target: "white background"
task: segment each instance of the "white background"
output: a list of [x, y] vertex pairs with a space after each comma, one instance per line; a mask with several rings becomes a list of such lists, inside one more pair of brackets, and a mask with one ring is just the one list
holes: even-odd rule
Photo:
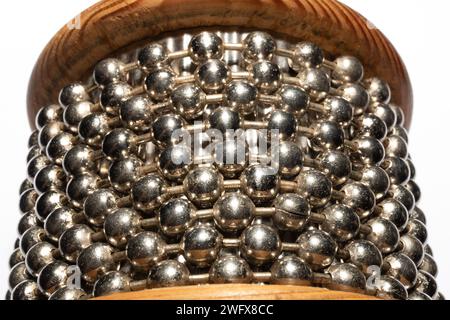
[[[450, 117], [449, 90], [450, 64], [448, 60], [450, 21], [448, 14], [450, 8], [447, 1], [433, 0], [424, 1], [420, 0], [399, 1], [385, 0], [342, 0], [347, 4], [366, 17], [388, 37], [401, 54], [409, 71], [414, 88], [415, 104], [413, 123], [410, 133], [410, 149], [417, 171], [417, 181], [421, 187], [423, 196], [420, 206], [426, 213], [428, 222], [429, 240], [440, 268], [438, 280], [441, 291], [450, 298], [450, 192], [450, 142]], [[17, 234], [16, 227], [20, 216], [18, 208], [18, 190], [20, 182], [25, 178], [27, 140], [30, 133], [27, 119], [25, 102], [27, 85], [34, 63], [42, 49], [55, 32], [83, 9], [97, 1], [91, 0], [41, 0], [37, 1], [9, 1], [1, 4], [0, 15], [0, 115], [0, 197], [2, 206], [0, 212], [0, 298], [7, 291], [8, 261]]]

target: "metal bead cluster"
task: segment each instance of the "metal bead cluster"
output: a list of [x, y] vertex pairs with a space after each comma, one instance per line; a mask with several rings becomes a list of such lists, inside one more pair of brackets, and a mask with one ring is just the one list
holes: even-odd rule
[[[72, 300], [142, 289], [205, 283], [265, 283], [322, 286], [332, 289], [370, 294], [389, 299], [440, 299], [435, 279], [437, 267], [426, 244], [427, 234], [424, 213], [416, 206], [420, 198], [420, 189], [414, 181], [415, 170], [409, 156], [402, 110], [391, 103], [389, 85], [378, 78], [365, 78], [362, 64], [355, 57], [343, 56], [329, 62], [316, 44], [304, 42], [294, 45], [275, 39], [265, 32], [252, 32], [248, 34], [203, 32], [147, 45], [125, 59], [106, 59], [95, 66], [90, 84], [74, 83], [61, 90], [58, 103], [42, 108], [36, 116], [36, 130], [30, 138], [26, 181], [20, 187], [19, 240], [10, 260], [9, 297], [13, 299]], [[275, 130], [280, 141], [273, 149], [261, 151], [253, 141], [261, 139], [272, 147]], [[211, 132], [221, 133], [227, 138], [221, 142], [203, 139]], [[207, 140], [213, 147], [196, 153], [195, 144], [204, 145]], [[237, 132], [245, 136], [244, 142], [238, 139]], [[196, 131], [203, 133], [197, 142]]]

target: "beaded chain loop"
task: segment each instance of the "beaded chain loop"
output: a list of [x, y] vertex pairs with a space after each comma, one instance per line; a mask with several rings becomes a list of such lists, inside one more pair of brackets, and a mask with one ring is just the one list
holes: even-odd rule
[[309, 42], [294, 44], [276, 40], [266, 32], [242, 33], [230, 32], [202, 32], [193, 36], [185, 35], [150, 44], [131, 54], [103, 60], [97, 64], [89, 82], [70, 84], [61, 90], [58, 104], [43, 107], [36, 116], [36, 130], [30, 137], [26, 180], [21, 184], [19, 238], [11, 258], [8, 299], [39, 299], [62, 300], [85, 299], [120, 292], [203, 283], [260, 283], [322, 286], [330, 289], [362, 293], [386, 299], [443, 299], [436, 285], [437, 268], [428, 245], [425, 216], [417, 206], [421, 193], [414, 180], [415, 170], [408, 152], [408, 134], [404, 127], [402, 110], [390, 102], [390, 86], [379, 78], [364, 78], [364, 68], [356, 58], [344, 55], [330, 62], [319, 47]]

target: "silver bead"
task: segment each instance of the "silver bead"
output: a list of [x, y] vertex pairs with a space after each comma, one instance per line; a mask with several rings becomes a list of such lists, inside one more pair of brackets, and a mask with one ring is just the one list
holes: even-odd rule
[[82, 274], [83, 279], [89, 282], [95, 282], [99, 276], [115, 269], [116, 265], [113, 259], [112, 254], [112, 248], [104, 243], [94, 243], [88, 247], [83, 250], [80, 254], [77, 260], [77, 264]]
[[211, 267], [209, 273], [209, 281], [216, 284], [231, 283], [249, 283], [252, 278], [252, 271], [250, 267], [246, 261], [236, 256], [232, 255], [228, 255], [220, 258], [215, 261]]
[[409, 141], [408, 130], [401, 126], [395, 125], [391, 130], [391, 134], [394, 135], [400, 136], [407, 144]]
[[303, 152], [300, 147], [296, 144], [292, 142], [286, 141], [282, 141], [278, 146], [272, 146], [272, 159], [271, 159], [273, 167], [278, 168], [278, 171], [282, 179], [291, 179], [298, 175], [303, 167], [303, 163], [304, 157]]
[[428, 237], [428, 233], [426, 227], [421, 221], [414, 219], [410, 219], [407, 225], [405, 231], [406, 229], [407, 234], [414, 236], [420, 241], [424, 244], [425, 243], [426, 243]]
[[190, 263], [198, 267], [206, 267], [211, 265], [211, 264], [217, 257], [222, 244], [222, 235], [220, 235], [214, 227], [207, 225], [198, 225], [188, 229], [185, 233], [181, 243], [185, 259]]
[[205, 94], [197, 85], [193, 84], [182, 84], [174, 89], [171, 95], [171, 102], [173, 107], [179, 115], [182, 115], [185, 119], [189, 120], [197, 118], [202, 112], [204, 107], [205, 101]]
[[367, 222], [367, 226], [371, 227], [371, 232], [367, 236], [367, 240], [372, 241], [383, 254], [387, 254], [393, 252], [397, 247], [400, 238], [398, 230], [395, 225], [391, 222], [385, 219], [381, 218], [376, 218]]
[[429, 244], [425, 244], [424, 247], [424, 251], [425, 253], [431, 255], [429, 256], [433, 256], [433, 251]]
[[383, 143], [384, 143], [386, 154], [386, 156], [391, 157], [396, 157], [400, 158], [405, 159], [407, 158], [409, 154], [408, 150], [408, 146], [405, 140], [399, 136], [393, 135], [391, 135], [385, 139]]
[[373, 192], [369, 188], [363, 184], [359, 182], [351, 182], [353, 183], [346, 184], [341, 190], [345, 195], [342, 203], [353, 209], [357, 213], [359, 217], [363, 219], [369, 217], [373, 212], [376, 202], [375, 196]]
[[35, 176], [33, 184], [36, 191], [41, 194], [48, 191], [53, 190], [59, 190], [64, 189], [66, 176], [60, 166], [54, 165], [48, 165], [40, 170]]
[[54, 256], [57, 249], [51, 244], [47, 242], [39, 242], [29, 249], [27, 253], [25, 258], [25, 262], [27, 270], [32, 276], [37, 277], [41, 270], [47, 265], [55, 260]]
[[26, 266], [24, 262], [21, 262], [17, 264], [10, 270], [8, 280], [9, 287], [10, 289], [14, 289], [17, 285], [23, 281], [27, 280], [31, 280], [32, 278], [28, 272]]
[[398, 126], [402, 126], [404, 125], [405, 115], [403, 111], [400, 107], [390, 104], [391, 107], [396, 114], [397, 122], [396, 120], [396, 125]]
[[103, 86], [121, 81], [126, 81], [126, 73], [124, 69], [124, 63], [117, 59], [106, 59], [97, 63], [94, 69], [93, 74], [93, 79], [98, 86]]
[[149, 96], [153, 99], [157, 101], [161, 101], [169, 97], [174, 87], [175, 83], [175, 78], [176, 76], [174, 72], [168, 68], [163, 68], [161, 69], [156, 69], [150, 72], [147, 76], [144, 81], [145, 89]]
[[104, 231], [106, 238], [109, 243], [115, 247], [121, 248], [125, 247], [129, 239], [135, 236], [141, 229], [140, 224], [141, 218], [135, 210], [128, 208], [120, 208], [106, 216], [104, 224]]
[[19, 246], [22, 254], [24, 256], [27, 254], [31, 247], [32, 247], [36, 244], [41, 242], [44, 241], [46, 234], [45, 235], [45, 230], [40, 227], [32, 227], [23, 233], [23, 234], [20, 238]]
[[281, 71], [278, 65], [274, 63], [267, 61], [263, 60], [258, 62], [253, 63], [250, 67], [251, 76], [251, 80], [261, 93], [269, 94], [275, 92], [281, 85]]
[[[20, 195], [26, 191], [30, 189], [33, 189], [33, 184], [30, 180], [26, 179], [21, 183], [19, 190], [19, 195]], [[36, 193], [35, 193], [36, 195], [38, 194]]]
[[248, 114], [254, 112], [256, 104], [258, 91], [254, 85], [246, 81], [242, 81], [233, 81], [228, 84], [225, 89], [225, 98], [227, 103], [229, 107], [240, 112], [244, 114]]
[[209, 123], [209, 127], [212, 129], [219, 130], [223, 134], [235, 133], [240, 127], [241, 123], [241, 119], [239, 114], [237, 111], [233, 111], [231, 108], [225, 107], [219, 107], [213, 111], [210, 115], [208, 119]]
[[192, 217], [194, 216], [196, 209], [190, 202], [185, 199], [181, 198], [174, 198], [164, 203], [158, 211], [157, 216], [160, 227], [162, 233], [170, 237], [174, 237], [182, 235], [192, 224]]
[[21, 251], [20, 248], [16, 248], [12, 253], [9, 259], [9, 267], [12, 268], [18, 264], [24, 261], [24, 256]]
[[330, 89], [331, 84], [330, 83], [330, 79], [327, 73], [321, 69], [315, 68], [308, 68], [300, 71], [297, 76], [298, 77], [300, 86], [308, 92], [315, 101], [319, 101], [324, 99], [328, 93]]
[[329, 234], [325, 232], [320, 230], [316, 230], [312, 229], [305, 232], [301, 234], [297, 240], [299, 247], [298, 256], [305, 262], [315, 271], [321, 270], [331, 265], [333, 261], [337, 251], [337, 245], [335, 241]]
[[360, 225], [360, 221], [358, 216], [353, 209], [344, 205], [337, 204], [326, 208], [322, 213], [325, 217], [325, 221], [321, 225], [322, 230], [328, 233], [332, 236], [338, 241], [344, 242], [349, 240], [353, 238], [358, 234]]
[[397, 120], [397, 115], [390, 105], [380, 103], [376, 103], [372, 108], [373, 110], [373, 114], [378, 117], [385, 122], [385, 123], [389, 132], [392, 130], [396, 124]]
[[117, 110], [121, 103], [122, 103], [131, 97], [132, 92], [132, 88], [129, 84], [121, 82], [112, 83], [105, 86], [100, 95], [100, 104], [103, 110], [109, 114], [116, 114]]
[[299, 258], [295, 256], [284, 256], [273, 264], [271, 268], [271, 283], [275, 284], [288, 285], [310, 286], [312, 282], [313, 278], [313, 273], [310, 267], [304, 262]]
[[389, 192], [392, 198], [400, 202], [405, 206], [408, 211], [409, 212], [414, 209], [415, 205], [415, 201], [414, 196], [408, 189], [400, 185], [391, 185]]
[[341, 185], [347, 181], [352, 171], [352, 164], [348, 156], [342, 152], [330, 150], [322, 153], [317, 159], [319, 163], [321, 169], [330, 179], [334, 185]]
[[408, 221], [409, 216], [408, 212], [403, 204], [398, 201], [394, 199], [387, 199], [377, 205], [382, 209], [382, 211], [379, 216], [390, 221], [397, 227], [400, 232], [405, 228]]
[[62, 287], [66, 285], [68, 278], [68, 270], [69, 266], [65, 263], [60, 261], [54, 261], [44, 267], [40, 272], [37, 279], [37, 283], [40, 290], [43, 293], [47, 296], [49, 296]]
[[353, 110], [352, 106], [348, 101], [343, 98], [339, 97], [328, 97], [324, 100], [323, 105], [328, 112], [328, 120], [333, 121], [344, 127], [348, 126], [348, 125], [353, 118]]
[[437, 289], [437, 285], [436, 281], [433, 276], [426, 272], [421, 270], [420, 269], [417, 275], [417, 283], [415, 287], [414, 286], [414, 290], [425, 294], [429, 296], [433, 299], [437, 296], [438, 292]]
[[203, 208], [210, 207], [220, 197], [223, 191], [223, 176], [214, 169], [208, 168], [198, 167], [189, 172], [183, 182], [184, 190], [185, 194], [191, 202], [192, 201], [196, 206]]
[[425, 301], [433, 300], [431, 297], [424, 293], [418, 291], [414, 291], [408, 294], [408, 300], [412, 300]]
[[126, 274], [122, 272], [118, 271], [110, 271], [103, 276], [95, 282], [93, 293], [95, 297], [107, 296], [115, 293], [131, 291], [130, 284], [132, 279]]
[[323, 53], [320, 47], [313, 43], [309, 42], [299, 42], [295, 47], [293, 54], [293, 60], [294, 64], [293, 66], [296, 71], [302, 68], [314, 68], [319, 66], [323, 63], [324, 57]]
[[141, 232], [129, 240], [126, 246], [126, 253], [127, 257], [131, 263], [135, 266], [143, 268], [147, 268], [152, 266], [160, 261], [164, 257], [165, 251], [165, 243], [160, 237], [160, 236], [152, 232]]
[[35, 213], [40, 221], [44, 221], [51, 212], [55, 209], [64, 206], [68, 202], [65, 194], [61, 192], [52, 190], [46, 192], [39, 196], [36, 201], [35, 208]]
[[81, 220], [81, 216], [71, 209], [67, 207], [60, 207], [62, 208], [57, 208], [49, 214], [45, 221], [44, 227], [47, 233], [47, 236], [53, 241], [57, 241], [63, 232], [77, 224]]
[[372, 137], [363, 137], [355, 140], [354, 141], [357, 147], [357, 150], [354, 155], [356, 159], [357, 159], [363, 163], [369, 165], [377, 165], [381, 163], [384, 159], [385, 155], [385, 150], [383, 144], [379, 140]]
[[261, 60], [270, 60], [276, 50], [276, 43], [274, 39], [268, 34], [264, 32], [250, 32], [243, 41], [243, 49], [242, 53], [244, 58], [247, 62], [253, 62]]
[[139, 168], [144, 164], [139, 159], [133, 156], [120, 160], [117, 160], [112, 163], [109, 169], [109, 180], [112, 186], [116, 191], [121, 192], [128, 192], [131, 188], [133, 184], [139, 177]]
[[346, 245], [345, 249], [349, 256], [348, 262], [353, 264], [359, 268], [366, 276], [372, 275], [373, 271], [372, 267], [381, 267], [382, 261], [382, 254], [378, 249], [373, 243], [366, 240], [355, 240], [350, 242]]
[[267, 128], [270, 134], [275, 133], [280, 140], [285, 140], [290, 139], [296, 134], [297, 128], [297, 123], [296, 119], [293, 114], [280, 110], [276, 110], [271, 113], [268, 119], [268, 124]]
[[127, 129], [123, 128], [117, 128], [112, 130], [107, 134], [105, 136], [102, 145], [102, 150], [105, 155], [113, 159], [122, 159], [128, 157], [133, 154], [137, 152], [137, 146], [135, 142], [136, 136], [133, 132]]
[[405, 255], [401, 253], [394, 253], [384, 258], [382, 269], [383, 273], [393, 277], [400, 281], [404, 285], [406, 289], [410, 289], [415, 285], [417, 278], [417, 269], [413, 261]]
[[34, 158], [38, 156], [42, 155], [42, 153], [41, 148], [37, 145], [33, 145], [29, 150], [27, 155], [27, 159], [26, 162], [28, 163]]
[[64, 170], [67, 175], [79, 175], [87, 172], [91, 172], [95, 171], [96, 167], [96, 161], [94, 161], [94, 157], [93, 150], [87, 146], [82, 144], [78, 144], [80, 145], [76, 145], [66, 153], [64, 157], [62, 162], [62, 166]]
[[99, 114], [93, 113], [82, 119], [78, 127], [78, 131], [79, 135], [84, 141], [87, 144], [94, 147], [100, 147], [103, 140], [103, 138], [106, 134], [110, 130], [108, 122], [108, 118], [105, 114], [101, 113]]
[[422, 261], [419, 266], [419, 270], [429, 273], [431, 276], [436, 277], [438, 274], [438, 268], [437, 264], [432, 256], [428, 254], [425, 254]]
[[255, 214], [255, 206], [251, 200], [246, 196], [239, 193], [227, 193], [217, 200], [214, 205], [213, 212], [215, 223], [222, 230], [232, 232], [243, 230], [252, 222]]
[[393, 300], [395, 299], [400, 300], [404, 300], [408, 298], [408, 293], [404, 286], [400, 282], [394, 278], [390, 276], [382, 275], [379, 279], [374, 282], [374, 284], [376, 291], [376, 296], [382, 299], [386, 299]]
[[243, 172], [247, 165], [249, 155], [247, 150], [245, 141], [232, 139], [227, 139], [222, 143], [217, 143], [214, 149], [214, 160], [216, 165], [221, 173], [227, 178], [234, 178], [238, 176]]
[[327, 284], [326, 286], [331, 289], [335, 290], [339, 290], [351, 292], [364, 293], [366, 286], [366, 279], [364, 275], [357, 267], [352, 264], [346, 263], [340, 264], [334, 264], [329, 267], [325, 272], [331, 276], [331, 283]]
[[334, 61], [335, 65], [336, 65], [332, 73], [332, 78], [340, 82], [348, 82], [352, 83], [355, 82], [359, 82], [363, 78], [364, 74], [364, 69], [361, 63], [357, 58], [350, 56], [341, 56]]
[[378, 78], [372, 78], [364, 81], [364, 84], [367, 89], [372, 101], [375, 102], [385, 103], [389, 103], [391, 98], [391, 91], [389, 85], [384, 81]]
[[263, 165], [257, 164], [248, 167], [243, 173], [240, 178], [242, 191], [246, 194], [256, 203], [260, 203], [270, 201], [276, 198], [279, 191], [280, 179], [275, 169], [271, 167]]
[[298, 86], [288, 85], [282, 85], [281, 89], [279, 93], [280, 97], [280, 109], [286, 112], [294, 114], [296, 117], [300, 117], [305, 113], [310, 101], [309, 95], [302, 88]]
[[57, 135], [50, 140], [47, 145], [46, 150], [46, 154], [49, 159], [56, 164], [61, 165], [64, 157], [67, 152], [73, 147], [76, 142], [76, 137], [69, 133], [64, 132]]
[[286, 194], [283, 194], [277, 197], [272, 205], [275, 209], [275, 213], [273, 217], [273, 221], [276, 226], [281, 230], [298, 231], [302, 230], [306, 225], [310, 217], [311, 211], [308, 201], [299, 195], [297, 194], [290, 193]]
[[409, 257], [416, 265], [417, 266], [421, 266], [424, 258], [424, 249], [422, 244], [416, 237], [406, 234], [405, 234], [400, 237], [401, 249], [398, 251]]
[[51, 122], [43, 126], [39, 132], [38, 139], [39, 145], [44, 151], [46, 147], [51, 139], [59, 134], [64, 132], [64, 123], [60, 122]]
[[298, 177], [297, 180], [298, 189], [297, 192], [308, 200], [312, 208], [316, 208], [321, 207], [328, 203], [331, 197], [332, 189], [332, 182], [322, 173], [314, 169], [309, 170], [301, 172]]
[[35, 120], [35, 125], [37, 129], [40, 129], [47, 124], [51, 122], [57, 121], [61, 121], [62, 120], [62, 116], [63, 110], [61, 106], [57, 104], [52, 104], [54, 105], [49, 105], [44, 107], [40, 109], [36, 115]]
[[204, 31], [192, 37], [192, 38], [188, 46], [189, 55], [193, 61], [197, 63], [204, 62], [209, 59], [220, 59], [224, 51], [223, 42], [221, 38], [217, 35], [215, 33]]
[[361, 178], [360, 182], [370, 188], [374, 194], [376, 199], [379, 200], [383, 198], [387, 193], [389, 189], [390, 185], [390, 181], [389, 177], [385, 171], [381, 168], [377, 166], [368, 166], [363, 169], [361, 173]]
[[134, 208], [141, 211], [145, 213], [151, 213], [160, 206], [163, 198], [163, 191], [166, 186], [166, 182], [156, 174], [151, 174], [146, 176], [145, 176], [134, 183], [130, 193]]
[[381, 141], [384, 140], [387, 134], [387, 127], [383, 120], [376, 116], [371, 114], [366, 114], [359, 119], [357, 123], [358, 131], [361, 136], [372, 137]]
[[366, 110], [369, 103], [369, 95], [363, 87], [356, 83], [352, 83], [350, 84], [345, 84], [338, 89], [341, 94], [342, 98], [348, 101], [353, 107], [353, 114], [356, 116], [363, 114]]
[[280, 255], [282, 244], [277, 231], [273, 227], [262, 224], [256, 224], [246, 228], [241, 235], [240, 248], [241, 253], [246, 260], [251, 264], [257, 266], [263, 265], [275, 260]]
[[38, 142], [39, 130], [36, 130], [32, 132], [32, 133], [29, 137], [27, 145], [28, 145], [28, 148], [30, 148], [39, 144]]
[[88, 226], [82, 224], [78, 224], [70, 228], [63, 233], [58, 241], [59, 245], [59, 251], [63, 258], [69, 262], [74, 263], [77, 259], [81, 252], [92, 244], [91, 236], [93, 232]]
[[36, 191], [32, 188], [25, 191], [20, 195], [19, 206], [19, 208], [22, 213], [26, 213], [31, 211], [34, 209], [38, 195]]
[[161, 173], [166, 179], [174, 181], [181, 181], [188, 174], [191, 162], [191, 149], [184, 145], [177, 145], [166, 148], [162, 151], [158, 158], [158, 166]]
[[83, 84], [79, 83], [76, 83], [68, 85], [61, 90], [59, 94], [59, 102], [62, 107], [66, 107], [72, 104], [78, 103], [79, 102], [88, 101], [90, 98], [86, 88]]
[[20, 283], [12, 290], [11, 295], [12, 300], [40, 300], [43, 298], [41, 294], [35, 281], [29, 280], [27, 280]]
[[420, 201], [421, 197], [421, 191], [418, 185], [417, 184], [414, 180], [409, 180], [405, 186], [413, 195], [416, 203], [417, 203]]
[[149, 288], [180, 286], [186, 285], [189, 281], [189, 271], [187, 267], [183, 264], [175, 260], [166, 260], [161, 262], [154, 267], [149, 274], [148, 279], [148, 284]]
[[168, 53], [169, 53], [167, 49], [164, 45], [156, 43], [151, 44], [147, 45], [141, 49], [138, 54], [138, 58], [137, 59], [140, 67], [141, 67], [145, 70], [150, 70], [154, 68], [159, 68], [166, 64], [168, 57]]
[[95, 190], [96, 190], [98, 185], [100, 181], [99, 177], [93, 174], [89, 173], [84, 173], [74, 177], [70, 179], [67, 185], [66, 190], [66, 195], [70, 200], [73, 206], [78, 208], [82, 208], [85, 200], [87, 196]]
[[59, 289], [52, 294], [49, 298], [49, 300], [67, 301], [78, 300], [79, 300], [87, 296], [86, 292], [85, 292], [81, 289], [75, 288], [71, 288], [66, 286]]
[[231, 77], [231, 73], [227, 64], [220, 60], [214, 59], [210, 59], [205, 62], [199, 66], [195, 72], [194, 76], [197, 83], [205, 92], [210, 93], [218, 92], [224, 89], [226, 84], [230, 81]]
[[116, 201], [116, 197], [112, 191], [105, 189], [100, 189], [92, 192], [86, 199], [84, 203], [84, 208], [83, 212], [89, 223], [90, 223], [96, 226], [102, 226], [106, 216], [112, 213], [117, 208]]
[[78, 102], [80, 103], [73, 104], [66, 107], [63, 114], [63, 118], [64, 122], [69, 129], [73, 133], [77, 133], [79, 124], [83, 118], [92, 113], [95, 109], [94, 105], [90, 102]]
[[138, 132], [146, 132], [150, 129], [152, 117], [152, 113], [149, 108], [151, 101], [145, 96], [141, 95], [130, 98], [120, 105], [120, 109], [119, 114], [121, 119], [124, 126], [129, 129]]
[[181, 129], [183, 128], [184, 124], [183, 120], [180, 116], [171, 114], [167, 114], [159, 117], [154, 120], [151, 126], [152, 128], [152, 137], [154, 141], [158, 146], [163, 148], [171, 145], [176, 143], [179, 137], [173, 134], [177, 132], [181, 133]]
[[330, 121], [319, 121], [313, 126], [314, 132], [314, 136], [311, 140], [314, 147], [320, 150], [325, 149], [338, 149], [343, 145], [344, 141], [344, 132], [340, 126], [336, 122]]

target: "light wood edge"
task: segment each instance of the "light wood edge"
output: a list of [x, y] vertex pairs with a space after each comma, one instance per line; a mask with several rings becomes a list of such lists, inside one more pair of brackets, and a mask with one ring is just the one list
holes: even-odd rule
[[39, 108], [45, 105], [57, 102], [58, 92], [64, 86], [75, 81], [87, 78], [96, 62], [111, 55], [128, 50], [150, 39], [154, 39], [172, 31], [196, 28], [245, 26], [251, 29], [267, 30], [283, 38], [294, 40], [307, 40], [315, 42], [325, 50], [330, 58], [345, 54], [356, 56], [364, 63], [367, 76], [377, 76], [387, 81], [392, 88], [393, 102], [399, 105], [405, 111], [406, 117], [405, 125], [409, 126], [413, 101], [410, 79], [402, 60], [393, 46], [379, 30], [370, 27], [366, 19], [351, 9], [335, 0], [146, 0], [103, 0], [86, 10], [80, 15], [81, 30], [70, 30], [66, 25], [57, 33], [42, 52], [33, 70], [29, 84], [27, 101], [30, 124], [34, 128], [34, 116]]
[[269, 285], [247, 284], [220, 284], [214, 285], [188, 286], [180, 287], [162, 288], [124, 293], [119, 293], [108, 296], [97, 298], [92, 300], [380, 300], [374, 297], [355, 293], [328, 290], [323, 288], [300, 286], [286, 285]]

